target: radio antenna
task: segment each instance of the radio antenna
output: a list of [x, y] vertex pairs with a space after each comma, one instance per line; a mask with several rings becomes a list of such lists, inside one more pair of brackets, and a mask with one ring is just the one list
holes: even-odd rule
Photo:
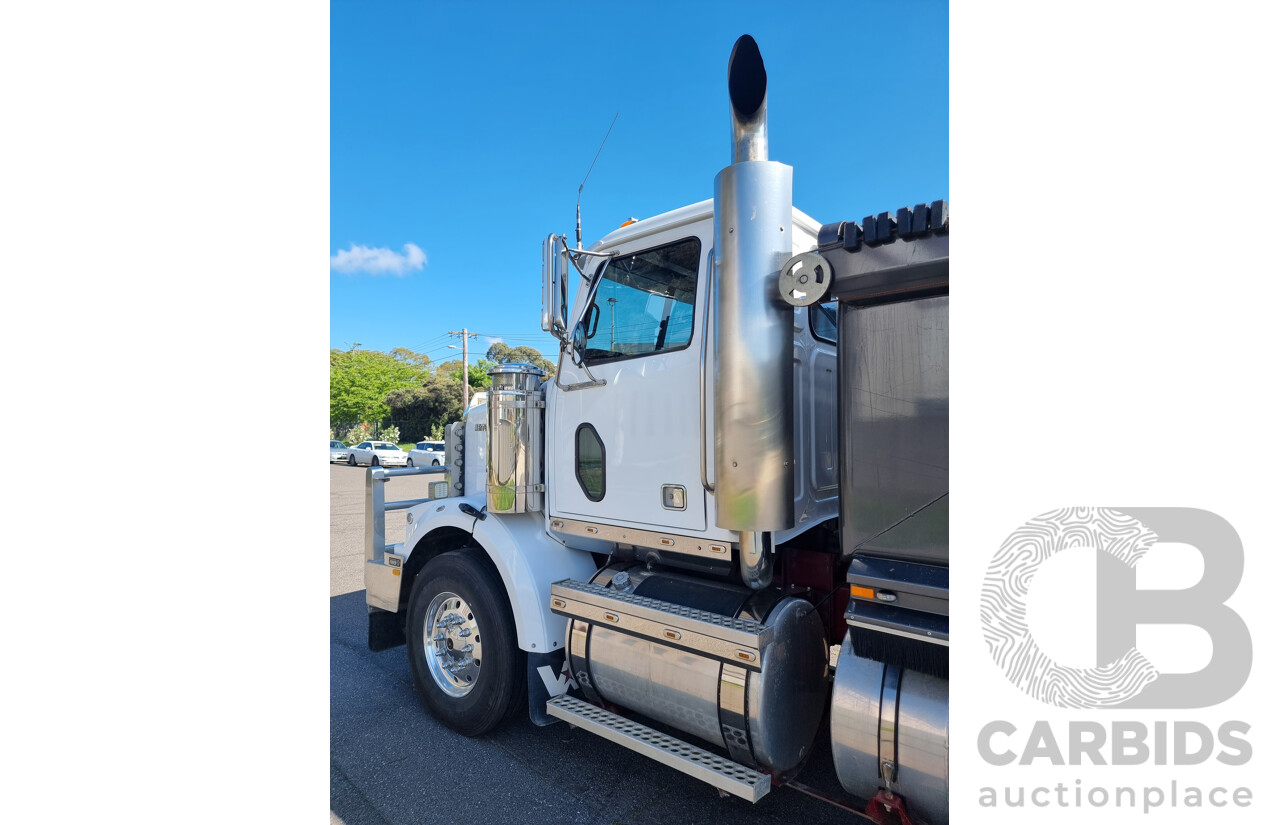
[[576, 234], [577, 248], [582, 250], [582, 239], [581, 216], [580, 204], [582, 192], [597, 159], [605, 144], [619, 113], [615, 113], [615, 116], [604, 138], [601, 143], [599, 148], [578, 191], [578, 198], [576, 208]]

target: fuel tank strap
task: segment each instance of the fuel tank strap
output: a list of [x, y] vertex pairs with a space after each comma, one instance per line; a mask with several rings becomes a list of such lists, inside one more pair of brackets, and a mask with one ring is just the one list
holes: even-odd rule
[[734, 760], [740, 763], [751, 765], [755, 763], [750, 746], [747, 704], [747, 687], [748, 673], [745, 669], [735, 665], [725, 663], [721, 665], [719, 691], [719, 716], [725, 746]]
[[887, 664], [884, 668], [880, 704], [879, 735], [879, 765], [881, 778], [886, 789], [892, 791], [896, 782], [898, 761], [897, 750], [897, 721], [899, 710], [899, 693], [902, 675], [900, 667]]
[[579, 686], [588, 700], [596, 704], [602, 704], [601, 698], [596, 690], [591, 678], [589, 648], [590, 625], [586, 621], [575, 620], [570, 622], [570, 637], [568, 652], [571, 671], [574, 675]]

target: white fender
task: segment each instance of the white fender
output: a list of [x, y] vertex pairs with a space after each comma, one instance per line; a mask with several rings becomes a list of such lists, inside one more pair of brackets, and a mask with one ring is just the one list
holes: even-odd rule
[[458, 506], [464, 502], [479, 510], [485, 505], [485, 496], [477, 495], [436, 500], [411, 510], [414, 520], [406, 534], [404, 555], [409, 556], [418, 542], [432, 531], [444, 527], [455, 527], [471, 533], [495, 565], [505, 586], [515, 622], [518, 645], [524, 651], [544, 653], [560, 650], [566, 639], [567, 619], [553, 614], [550, 609], [550, 585], [566, 578], [588, 582], [596, 569], [590, 553], [568, 548], [546, 534], [543, 514], [491, 515], [482, 520], [462, 512]]

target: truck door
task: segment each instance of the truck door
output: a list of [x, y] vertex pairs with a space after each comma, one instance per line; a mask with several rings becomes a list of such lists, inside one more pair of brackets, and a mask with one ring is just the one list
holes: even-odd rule
[[[577, 352], [591, 374], [604, 385], [555, 393], [554, 409], [549, 410], [549, 460], [551, 513], [568, 517], [652, 529], [703, 531], [707, 523], [699, 463], [699, 368], [703, 294], [699, 286], [709, 242], [689, 234], [687, 227], [650, 240], [649, 245], [621, 253], [605, 263], [593, 299], [581, 316], [585, 334]], [[562, 364], [561, 387], [588, 381], [587, 372], [564, 358]]]

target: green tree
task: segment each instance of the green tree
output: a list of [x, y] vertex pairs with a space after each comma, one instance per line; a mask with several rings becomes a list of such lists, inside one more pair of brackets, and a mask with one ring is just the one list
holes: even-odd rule
[[488, 373], [496, 365], [491, 361], [481, 357], [475, 365], [470, 365], [468, 373], [470, 386], [475, 389], [487, 390], [491, 384], [491, 379]]
[[393, 390], [385, 396], [385, 402], [391, 411], [391, 415], [400, 423], [401, 432], [414, 439], [430, 438], [433, 433], [440, 432], [445, 424], [460, 420], [462, 415], [462, 389], [460, 381], [448, 375], [437, 374], [428, 377], [424, 385]]
[[427, 355], [414, 352], [406, 348], [398, 347], [392, 350], [390, 354], [399, 361], [415, 365], [429, 371], [431, 363], [431, 358]]
[[[490, 361], [481, 357], [477, 364], [471, 365], [468, 370], [469, 384], [473, 390], [487, 390], [491, 383], [488, 372], [495, 364]], [[441, 363], [436, 370], [436, 376], [444, 375], [457, 382], [461, 393], [462, 362], [460, 359]]]
[[501, 341], [492, 344], [486, 354], [487, 358], [497, 364], [510, 363], [528, 363], [539, 367], [549, 376], [555, 373], [555, 364], [542, 356], [540, 352], [532, 347], [526, 346], [511, 347]]
[[429, 369], [430, 359], [401, 347], [391, 353], [354, 349], [350, 351], [331, 349], [331, 391], [330, 408], [331, 424], [365, 421], [377, 422], [386, 418], [391, 410], [385, 402], [386, 395], [393, 390], [422, 385], [430, 375]]

